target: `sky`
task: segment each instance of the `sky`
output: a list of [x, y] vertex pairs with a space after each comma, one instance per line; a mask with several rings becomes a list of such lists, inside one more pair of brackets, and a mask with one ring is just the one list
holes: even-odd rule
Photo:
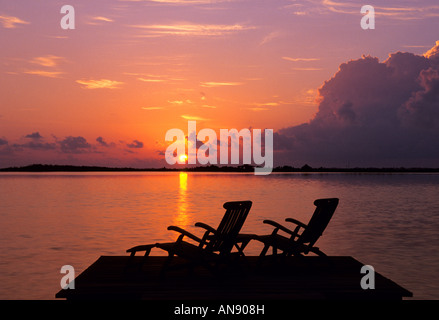
[[[439, 167], [439, 42], [439, 4], [433, 0], [407, 1], [257, 0], [105, 0], [82, 1], [30, 0], [12, 1], [0, 0], [0, 167], [21, 166], [37, 163], [147, 168], [167, 166], [164, 155], [169, 142], [165, 141], [166, 132], [175, 127], [187, 132], [188, 121], [196, 121], [198, 129], [272, 129], [274, 133], [274, 165], [349, 166], [418, 166]], [[363, 15], [360, 11], [364, 4], [375, 8], [375, 29], [364, 30], [360, 25]], [[60, 9], [67, 4], [74, 8], [74, 29], [64, 29], [60, 23], [67, 14]]]

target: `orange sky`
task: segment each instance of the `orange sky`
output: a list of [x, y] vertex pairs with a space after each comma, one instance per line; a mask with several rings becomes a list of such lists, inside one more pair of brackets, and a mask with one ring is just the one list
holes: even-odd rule
[[[360, 27], [360, 4], [356, 1], [183, 1], [175, 0], [149, 1], [121, 0], [72, 2], [75, 12], [75, 30], [63, 30], [60, 26], [62, 1], [7, 1], [1, 0], [0, 11], [0, 139], [5, 147], [0, 155], [0, 167], [29, 164], [34, 162], [109, 165], [155, 166], [163, 163], [166, 130], [173, 128], [187, 129], [187, 120], [197, 120], [198, 128], [270, 128], [275, 130], [308, 122], [317, 112], [318, 89], [337, 72], [340, 63], [369, 54], [385, 59], [389, 52], [400, 50], [422, 53], [432, 45], [438, 36], [419, 31], [437, 25], [439, 10], [434, 1], [423, 1], [407, 11], [408, 1], [394, 1], [386, 7], [377, 3], [381, 16], [377, 16], [377, 30], [364, 31]], [[84, 137], [85, 144], [76, 148], [66, 142], [64, 151], [56, 149], [68, 137]], [[30, 138], [31, 133], [38, 133], [40, 138]], [[38, 140], [39, 145], [28, 143]], [[97, 142], [98, 137], [107, 144]]]

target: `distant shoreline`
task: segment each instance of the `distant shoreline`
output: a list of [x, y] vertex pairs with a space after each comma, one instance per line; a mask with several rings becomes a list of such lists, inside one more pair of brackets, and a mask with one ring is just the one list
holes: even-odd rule
[[[188, 167], [172, 168], [147, 168], [111, 167], [89, 166], [59, 165], [49, 165], [35, 164], [30, 166], [4, 168], [0, 169], [0, 172], [181, 172], [254, 172], [254, 167], [249, 165], [235, 166], [237, 167], [223, 166], [221, 167], [212, 165], [210, 166]], [[432, 173], [439, 172], [439, 168], [406, 168], [402, 167], [396, 168], [377, 168], [373, 167], [363, 168], [326, 168], [322, 167], [318, 168], [313, 168], [307, 165], [305, 165], [299, 168], [290, 166], [280, 166], [273, 168], [272, 172], [281, 172], [279, 173], [296, 172], [308, 173], [317, 172], [350, 172], [365, 173], [369, 172], [386, 173]]]

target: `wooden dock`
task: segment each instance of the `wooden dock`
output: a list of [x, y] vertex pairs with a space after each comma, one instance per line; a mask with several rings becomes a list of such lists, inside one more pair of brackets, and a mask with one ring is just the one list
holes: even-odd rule
[[[321, 257], [290, 257], [284, 260], [273, 260], [269, 258], [261, 264], [257, 264], [258, 257], [246, 257], [247, 264], [241, 264], [235, 271], [222, 273], [222, 276], [215, 276], [203, 267], [196, 268], [191, 275], [186, 268], [176, 268], [168, 271], [164, 277], [159, 276], [166, 257], [150, 256], [143, 261], [141, 256], [102, 256], [75, 279], [75, 289], [62, 289], [56, 294], [56, 298], [72, 299], [105, 299], [156, 300], [270, 300], [357, 300], [367, 299], [378, 300], [398, 300], [413, 296], [411, 292], [375, 271], [375, 289], [361, 289], [361, 279], [366, 275], [359, 272], [364, 264], [349, 256]], [[175, 257], [177, 265], [184, 260]]]

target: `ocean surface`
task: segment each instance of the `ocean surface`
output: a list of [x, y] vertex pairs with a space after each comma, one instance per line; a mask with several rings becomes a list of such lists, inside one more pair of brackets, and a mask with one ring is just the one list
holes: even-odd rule
[[[244, 173], [218, 173], [138, 172], [130, 173], [0, 173], [0, 299], [37, 299], [52, 300], [60, 289], [61, 266], [72, 265], [77, 276], [102, 255], [127, 255], [126, 250], [135, 245], [175, 240], [178, 234], [167, 230], [168, 225], [177, 225], [199, 235], [203, 232], [192, 225], [200, 221], [216, 227], [224, 214], [223, 202], [238, 200], [252, 200], [253, 206], [241, 232], [265, 234], [273, 230], [261, 221], [268, 219], [284, 222], [285, 218], [292, 217], [307, 223], [314, 210], [313, 200], [320, 198], [336, 197], [341, 200], [333, 218], [317, 245], [328, 255], [352, 256], [364, 264], [372, 265], [378, 272], [414, 293], [413, 299], [439, 299], [439, 174], [314, 173], [310, 174], [295, 173], [260, 176]], [[246, 250], [247, 255], [258, 255], [261, 249], [259, 243], [250, 243]], [[166, 253], [157, 249], [152, 255], [165, 255]]]

